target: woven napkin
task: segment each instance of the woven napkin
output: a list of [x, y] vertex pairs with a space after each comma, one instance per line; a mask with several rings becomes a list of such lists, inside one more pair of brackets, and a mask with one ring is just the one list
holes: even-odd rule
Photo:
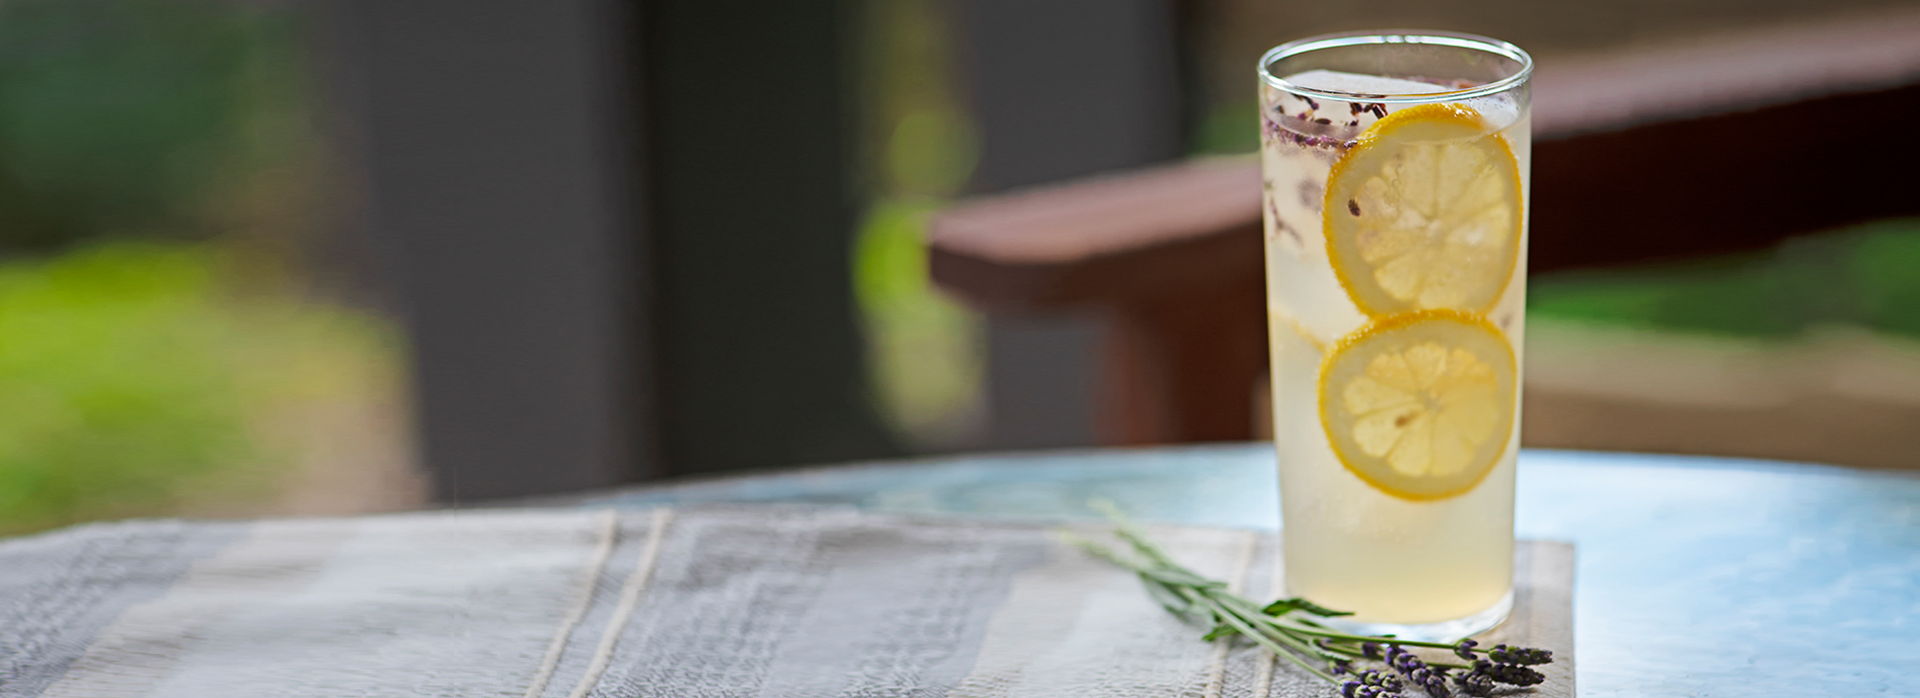
[[[511, 510], [237, 523], [139, 522], [92, 526], [0, 542], [0, 698], [405, 696], [598, 697], [633, 696], [1174, 696], [1229, 697], [1338, 695], [1257, 648], [1211, 644], [1148, 599], [1135, 578], [1056, 540], [1045, 526], [966, 519], [936, 519], [798, 507], [707, 507], [643, 511]], [[1515, 612], [1488, 640], [1543, 646], [1557, 653], [1536, 696], [1573, 696], [1570, 545], [1536, 542], [1519, 545]], [[1244, 530], [1150, 527], [1149, 532], [1188, 565], [1260, 599], [1275, 595], [1275, 537]]]

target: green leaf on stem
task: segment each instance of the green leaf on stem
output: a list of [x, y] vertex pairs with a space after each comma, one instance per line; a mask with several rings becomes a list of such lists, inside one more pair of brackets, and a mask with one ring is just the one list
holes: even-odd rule
[[1339, 611], [1326, 608], [1305, 599], [1297, 597], [1275, 601], [1261, 610], [1267, 615], [1277, 617], [1295, 610], [1322, 617], [1333, 617], [1353, 615], [1352, 612]]

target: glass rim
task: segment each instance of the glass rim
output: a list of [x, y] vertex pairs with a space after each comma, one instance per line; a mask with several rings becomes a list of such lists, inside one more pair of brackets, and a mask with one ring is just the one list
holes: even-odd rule
[[[1534, 67], [1533, 59], [1526, 51], [1511, 43], [1479, 35], [1431, 30], [1373, 30], [1318, 35], [1284, 43], [1263, 54], [1257, 67], [1262, 83], [1294, 94], [1352, 101], [1367, 101], [1394, 104], [1448, 102], [1493, 95], [1508, 91], [1526, 82]], [[1324, 49], [1366, 45], [1401, 45], [1406, 44], [1432, 45], [1475, 50], [1515, 60], [1521, 68], [1512, 75], [1493, 82], [1468, 88], [1435, 92], [1399, 94], [1356, 93], [1307, 87], [1288, 82], [1270, 72], [1270, 66], [1282, 59]]]

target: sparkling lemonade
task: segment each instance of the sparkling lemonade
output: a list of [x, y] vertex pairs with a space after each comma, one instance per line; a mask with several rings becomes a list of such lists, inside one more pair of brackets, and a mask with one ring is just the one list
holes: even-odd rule
[[1530, 145], [1524, 52], [1515, 86], [1492, 85], [1501, 75], [1445, 75], [1446, 67], [1383, 61], [1379, 74], [1311, 67], [1292, 71], [1280, 48], [1263, 60], [1261, 94], [1266, 257], [1274, 428], [1281, 488], [1286, 592], [1353, 613], [1348, 627], [1440, 636], [1475, 632], [1502, 620], [1512, 600], [1514, 464], [1519, 440], [1519, 375], [1523, 356], [1527, 195]]

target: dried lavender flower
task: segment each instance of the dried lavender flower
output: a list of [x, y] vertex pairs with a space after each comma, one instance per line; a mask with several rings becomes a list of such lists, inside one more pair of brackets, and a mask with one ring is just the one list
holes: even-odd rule
[[[1398, 645], [1394, 645], [1387, 651], [1387, 662], [1389, 666], [1411, 679], [1416, 671], [1427, 668], [1426, 663], [1411, 652]], [[1418, 679], [1414, 680], [1418, 684]]]
[[1552, 654], [1550, 650], [1520, 647], [1514, 647], [1504, 644], [1500, 644], [1488, 651], [1489, 658], [1496, 662], [1523, 665], [1534, 665], [1552, 663]]
[[1475, 661], [1478, 657], [1474, 654], [1473, 649], [1478, 643], [1471, 639], [1463, 639], [1454, 646], [1453, 652], [1458, 656], [1468, 661]]
[[1475, 663], [1473, 671], [1487, 676], [1496, 682], [1518, 686], [1530, 686], [1542, 683], [1545, 679], [1543, 674], [1526, 666], [1480, 660]]
[[1474, 672], [1460, 674], [1454, 677], [1456, 683], [1462, 692], [1472, 696], [1490, 696], [1496, 685], [1491, 677], [1485, 674]]
[[1363, 684], [1377, 687], [1393, 692], [1398, 692], [1403, 689], [1403, 685], [1399, 677], [1377, 670], [1370, 670], [1363, 673], [1360, 678]]

